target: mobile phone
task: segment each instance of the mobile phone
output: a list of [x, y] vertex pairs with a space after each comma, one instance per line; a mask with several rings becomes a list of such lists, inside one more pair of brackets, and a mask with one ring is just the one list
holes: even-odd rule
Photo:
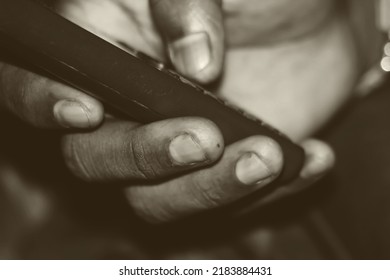
[[28, 0], [0, 0], [0, 47], [15, 54], [22, 59], [29, 62], [65, 82], [99, 99], [126, 114], [133, 119], [143, 123], [147, 123], [170, 118], [189, 116], [197, 116], [206, 118], [214, 122], [222, 132], [226, 145], [253, 135], [265, 135], [275, 140], [282, 148], [284, 159], [284, 167], [278, 179], [281, 182], [288, 182], [297, 176], [302, 167], [304, 159], [303, 149], [294, 143], [280, 132], [256, 118], [230, 105], [206, 90], [169, 69], [162, 64], [136, 52], [131, 54], [102, 39], [60, 16], [38, 1]]

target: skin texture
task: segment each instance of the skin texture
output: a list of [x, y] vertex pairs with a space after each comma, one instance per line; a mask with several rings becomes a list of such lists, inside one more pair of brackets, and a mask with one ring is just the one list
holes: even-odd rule
[[[120, 40], [163, 61], [169, 60], [169, 50], [173, 43], [187, 35], [204, 31], [210, 35], [212, 60], [208, 67], [195, 73], [179, 68], [182, 73], [200, 82], [207, 83], [219, 77], [220, 83], [213, 90], [229, 100], [281, 130], [297, 141], [314, 134], [345, 103], [365, 66], [377, 58], [380, 38], [374, 28], [372, 16], [372, 3], [364, 1], [343, 4], [337, 1], [301, 0], [291, 3], [285, 0], [247, 1], [232, 0], [224, 1], [156, 1], [151, 1], [152, 12], [147, 1], [132, 2], [116, 1], [127, 8], [119, 9], [107, 1], [99, 11], [100, 4], [90, 1], [86, 1], [83, 9], [77, 1], [67, 1], [62, 8], [66, 15], [78, 23], [108, 37], [113, 40]], [[124, 20], [106, 22], [98, 19], [106, 18], [107, 11]], [[89, 17], [85, 16], [87, 7], [94, 9], [94, 14]], [[365, 16], [365, 29], [360, 23]], [[150, 17], [151, 12], [154, 16], [155, 25]], [[225, 58], [220, 55], [225, 48]], [[364, 45], [369, 39], [371, 46]], [[168, 43], [164, 50], [164, 41]]]
[[[348, 98], [358, 76], [375, 52], [359, 43], [360, 30], [350, 20], [349, 9], [340, 9], [333, 1], [301, 0], [292, 3], [284, 0], [270, 1], [217, 1], [195, 0], [113, 1], [74, 0], [57, 3], [56, 9], [70, 19], [113, 42], [124, 42], [148, 54], [164, 61], [172, 60], [178, 71], [201, 83], [207, 84], [218, 79], [218, 83], [213, 84], [214, 91], [254, 114], [264, 119], [297, 140], [305, 139], [325, 123]], [[130, 121], [106, 117], [102, 124], [104, 108], [99, 102], [81, 93], [6, 63], [0, 65], [2, 107], [38, 127], [64, 128], [63, 146], [64, 160], [75, 175], [89, 182], [119, 182], [126, 187], [125, 192], [130, 204], [141, 217], [152, 222], [167, 221], [228, 204], [265, 186], [277, 177], [283, 165], [283, 158], [276, 143], [261, 136], [252, 137], [226, 147], [217, 128], [207, 120], [188, 118], [171, 120], [145, 126]], [[297, 182], [279, 188], [282, 195], [290, 194], [315, 180], [333, 165], [334, 157], [328, 146], [316, 140], [303, 140], [302, 144], [307, 154], [306, 163]], [[188, 134], [204, 152], [204, 160], [177, 164], [172, 158], [171, 148], [172, 140]], [[260, 158], [263, 164], [256, 174], [266, 175], [253, 181], [240, 181], [237, 170], [241, 158]], [[86, 121], [75, 120], [60, 110], [63, 100], [80, 103], [87, 115]], [[87, 133], [75, 133], [65, 128], [94, 128]], [[271, 194], [266, 201], [278, 198], [278, 194]], [[199, 38], [207, 38], [205, 43], [199, 42]], [[187, 56], [183, 58], [183, 45]], [[208, 47], [211, 54], [205, 56]], [[42, 112], [36, 119], [36, 112]], [[12, 76], [15, 83], [9, 82]]]

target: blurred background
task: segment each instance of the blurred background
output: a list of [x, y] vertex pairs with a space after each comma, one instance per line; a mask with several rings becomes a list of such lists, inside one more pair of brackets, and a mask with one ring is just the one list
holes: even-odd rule
[[[163, 225], [150, 225], [138, 219], [127, 204], [121, 187], [86, 184], [74, 178], [64, 166], [60, 152], [60, 135], [55, 132], [35, 129], [4, 112], [0, 114], [0, 228], [0, 259], [390, 259], [390, 167], [390, 93], [390, 79], [366, 97], [353, 97], [330, 123], [317, 134], [318, 138], [325, 140], [335, 149], [337, 160], [335, 168], [315, 186], [308, 190], [239, 218], [231, 217], [228, 210], [190, 218], [184, 221]], [[355, 37], [362, 42], [362, 49], [370, 49], [374, 43], [369, 38], [369, 32], [362, 32], [368, 36]], [[352, 20], [353, 24], [369, 30], [373, 24], [358, 16]], [[357, 5], [357, 14], [365, 12], [365, 5], [372, 1], [361, 1], [362, 5]], [[365, 61], [371, 65], [377, 58], [377, 52]], [[321, 88], [313, 81], [315, 87]]]

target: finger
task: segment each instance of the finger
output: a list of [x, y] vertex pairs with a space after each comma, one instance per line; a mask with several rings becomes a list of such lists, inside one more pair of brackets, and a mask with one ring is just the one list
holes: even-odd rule
[[224, 53], [224, 34], [223, 21], [221, 9], [221, 0], [150, 0], [151, 10], [155, 21], [167, 43], [169, 56], [176, 69], [184, 75], [203, 83], [208, 83], [215, 79], [220, 73], [222, 68]]
[[104, 112], [102, 104], [93, 98], [73, 88], [50, 79], [9, 64], [0, 64], [0, 106], [14, 114], [23, 120], [35, 126], [45, 128], [91, 128], [96, 126], [102, 121]]
[[90, 133], [84, 133], [67, 135], [63, 141], [63, 150], [65, 155], [66, 163], [76, 176], [88, 181], [132, 180], [130, 179], [149, 180], [157, 179], [209, 164], [218, 159], [223, 151], [223, 138], [215, 124], [207, 120], [198, 118], [181, 118], [162, 121], [143, 126], [133, 123], [114, 120], [108, 120], [97, 130]]
[[157, 185], [145, 187], [137, 186], [127, 188], [126, 193], [130, 204], [141, 217], [152, 222], [160, 222], [172, 220], [188, 215], [225, 205], [244, 197], [264, 187], [276, 178], [282, 169], [283, 159], [281, 149], [277, 143], [270, 139], [262, 136], [256, 136], [235, 143], [226, 148], [223, 156], [219, 162], [212, 166]]
[[306, 159], [303, 168], [300, 173], [300, 178], [307, 183], [312, 183], [324, 176], [335, 164], [335, 155], [332, 149], [329, 145], [324, 142], [317, 140], [313, 139], [309, 139], [302, 142], [302, 146], [304, 150], [306, 155]]
[[331, 170], [335, 163], [335, 156], [333, 151], [329, 145], [321, 141], [313, 139], [309, 139], [302, 142], [302, 146], [305, 152], [306, 157], [304, 165], [300, 173], [300, 176], [293, 182], [287, 185], [277, 189], [276, 188], [275, 192], [271, 195], [266, 198], [270, 201], [276, 200], [281, 198], [301, 191], [313, 185], [317, 181], [323, 177], [327, 172]]
[[258, 199], [235, 213], [238, 216], [247, 213], [281, 199], [298, 193], [312, 186], [317, 181], [327, 174], [335, 164], [335, 156], [333, 151], [329, 145], [321, 141], [313, 139], [302, 141], [302, 146], [305, 152], [305, 162], [298, 178], [291, 183], [274, 189], [273, 192], [264, 197]]

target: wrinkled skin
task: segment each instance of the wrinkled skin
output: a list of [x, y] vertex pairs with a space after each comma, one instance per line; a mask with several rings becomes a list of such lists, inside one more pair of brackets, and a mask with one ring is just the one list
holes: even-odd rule
[[[205, 84], [220, 78], [216, 92], [283, 131], [302, 144], [308, 158], [298, 180], [287, 186], [282, 186], [267, 200], [287, 194], [310, 184], [333, 166], [334, 156], [327, 145], [319, 141], [305, 139], [324, 124], [347, 99], [361, 72], [378, 54], [375, 48], [360, 44], [361, 30], [349, 18], [344, 10], [339, 10], [333, 1], [307, 0], [288, 2], [284, 0], [250, 1], [164, 0], [145, 1], [113, 0], [66, 0], [55, 5], [59, 12], [75, 22], [112, 41], [121, 41], [164, 61], [171, 59], [167, 54], [179, 39], [190, 33], [208, 32], [211, 48], [211, 61], [199, 71], [184, 69], [180, 63], [172, 62], [179, 71], [191, 78]], [[64, 129], [63, 150], [67, 165], [76, 176], [91, 182], [125, 182], [128, 201], [138, 214], [147, 220], [155, 222], [167, 221], [230, 203], [250, 194], [274, 180], [283, 166], [283, 158], [279, 146], [268, 138], [256, 136], [225, 147], [218, 129], [207, 120], [188, 118], [171, 120], [145, 126], [133, 122], [109, 118], [99, 127], [104, 118], [104, 107], [100, 102], [73, 89], [13, 66], [1, 63], [2, 95], [1, 104], [8, 110], [37, 127]], [[205, 161], [177, 165], [167, 151], [172, 139], [183, 134], [196, 138], [205, 153]], [[268, 174], [260, 181], [240, 181], [236, 172], [238, 161], [249, 153], [257, 154], [267, 166], [257, 172]], [[73, 115], [64, 123], [56, 113], [62, 99], [78, 101], [88, 113], [87, 121], [78, 119]], [[93, 129], [90, 133], [74, 133], [66, 128]], [[174, 175], [178, 177], [158, 184], [152, 182]], [[376, 32], [363, 33], [373, 35], [371, 42], [377, 41]], [[353, 12], [359, 18], [368, 13], [358, 13], [360, 8]], [[196, 170], [180, 177], [182, 171], [189, 171]]]

